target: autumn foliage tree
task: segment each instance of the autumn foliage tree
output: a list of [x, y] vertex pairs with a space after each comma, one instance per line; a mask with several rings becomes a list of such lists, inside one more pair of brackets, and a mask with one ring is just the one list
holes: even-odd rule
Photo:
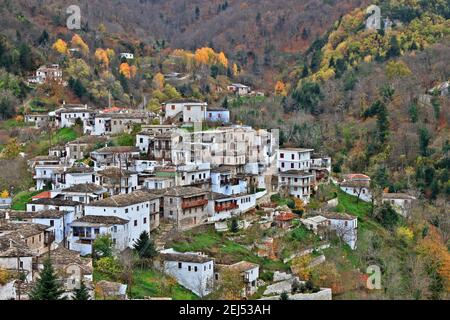
[[107, 50], [101, 49], [103, 48], [97, 48], [95, 52], [95, 56], [96, 60], [100, 63], [105, 67], [108, 67], [110, 62], [109, 56], [108, 55]]
[[131, 67], [128, 63], [124, 62], [125, 63], [121, 63], [119, 67], [119, 72], [128, 79], [135, 77], [136, 73], [136, 68], [133, 64]]
[[68, 50], [68, 48], [67, 43], [63, 40], [58, 38], [52, 46], [52, 50], [53, 49], [58, 52], [62, 54], [66, 54]]
[[89, 48], [88, 46], [81, 37], [77, 34], [76, 34], [72, 37], [71, 42], [71, 44], [72, 46], [80, 49], [83, 54], [83, 55], [87, 55], [89, 52]]

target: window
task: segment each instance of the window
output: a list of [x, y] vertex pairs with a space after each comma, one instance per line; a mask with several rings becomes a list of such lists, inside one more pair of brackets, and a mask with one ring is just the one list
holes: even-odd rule
[[23, 261], [20, 261], [20, 269], [23, 269]]
[[50, 226], [53, 227], [54, 225], [54, 220], [50, 220]]
[[284, 153], [280, 153], [280, 158], [283, 159], [284, 157]]
[[197, 272], [198, 270], [197, 266], [194, 267], [194, 272]]
[[134, 226], [137, 226], [137, 220], [134, 220]]
[[294, 167], [294, 163], [291, 163], [291, 167], [293, 170]]
[[125, 209], [125, 213], [128, 213], [128, 209], [129, 208]]
[[147, 219], [145, 216], [143, 219], [143, 224], [146, 224], [147, 223]]
[[285, 163], [283, 161], [281, 164], [282, 169], [283, 168], [285, 167]]
[[97, 235], [100, 233], [100, 229], [99, 228], [95, 228], [94, 230], [94, 234]]
[[188, 271], [191, 271], [191, 266], [188, 266]]
[[295, 155], [293, 153], [291, 156], [292, 161], [293, 160], [295, 159]]
[[182, 269], [182, 264], [180, 261], [178, 264], [178, 269]]

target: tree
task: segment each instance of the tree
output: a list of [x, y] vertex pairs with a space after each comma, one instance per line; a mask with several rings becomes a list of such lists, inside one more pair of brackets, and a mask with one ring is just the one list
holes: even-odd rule
[[106, 257], [111, 257], [112, 255], [112, 248], [113, 244], [110, 233], [105, 235], [101, 235], [96, 238], [93, 244], [93, 253], [95, 256]]
[[410, 76], [412, 73], [408, 66], [407, 66], [405, 62], [401, 61], [389, 61], [386, 67], [386, 74], [389, 80], [390, 79], [401, 77]]
[[83, 55], [85, 55], [85, 56], [89, 54], [89, 48], [88, 46], [81, 37], [77, 34], [76, 34], [72, 37], [71, 42], [72, 46], [80, 49]]
[[39, 37], [37, 41], [39, 45], [45, 45], [47, 44], [49, 39], [49, 35], [46, 29], [45, 28]]
[[136, 67], [134, 66], [130, 66], [128, 63], [124, 62], [125, 63], [121, 63], [119, 67], [119, 72], [128, 79], [135, 76], [136, 74]]
[[44, 268], [40, 273], [40, 276], [30, 293], [29, 296], [31, 300], [65, 300], [62, 297], [65, 291], [61, 285], [58, 281], [56, 273], [51, 263], [50, 259], [46, 259], [43, 264]]
[[106, 69], [109, 65], [110, 60], [107, 51], [101, 48], [97, 48], [94, 55], [97, 61], [100, 62]]
[[161, 92], [164, 88], [164, 86], [165, 80], [164, 75], [158, 72], [154, 77], [153, 80], [153, 86], [155, 90], [160, 90]]
[[419, 130], [419, 145], [420, 155], [426, 157], [430, 154], [428, 146], [431, 138], [431, 137], [427, 128], [425, 127], [421, 127]]
[[55, 43], [52, 45], [52, 49], [53, 49], [61, 54], [66, 54], [68, 50], [68, 48], [67, 44], [64, 40], [60, 39], [57, 39]]
[[392, 207], [389, 203], [384, 203], [379, 210], [375, 214], [375, 219], [386, 228], [390, 230], [393, 230], [398, 223], [399, 221], [399, 217], [397, 213]]
[[72, 297], [73, 300], [90, 300], [90, 296], [87, 288], [83, 280], [81, 280], [80, 285], [80, 287], [74, 290], [74, 293]]
[[230, 231], [234, 233], [237, 233], [239, 230], [239, 226], [237, 218], [233, 218], [231, 221]]
[[17, 99], [12, 95], [10, 90], [0, 90], [0, 119], [6, 119], [13, 116], [15, 113], [15, 107], [17, 104]]
[[275, 86], [275, 94], [277, 95], [286, 96], [287, 94], [286, 86], [283, 81], [278, 80]]
[[154, 258], [157, 254], [157, 252], [154, 243], [150, 238], [148, 233], [144, 231], [143, 231], [133, 245], [133, 247], [136, 251], [138, 254], [140, 258], [149, 259], [150, 259]]
[[289, 300], [289, 296], [287, 292], [285, 291], [283, 291], [280, 296], [280, 300]]

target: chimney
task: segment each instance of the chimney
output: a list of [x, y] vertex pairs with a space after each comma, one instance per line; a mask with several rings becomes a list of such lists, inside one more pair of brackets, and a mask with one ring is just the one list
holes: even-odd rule
[[11, 249], [13, 249], [13, 242], [10, 238], [9, 243], [10, 250]]
[[63, 102], [63, 106], [66, 104], [64, 99]]

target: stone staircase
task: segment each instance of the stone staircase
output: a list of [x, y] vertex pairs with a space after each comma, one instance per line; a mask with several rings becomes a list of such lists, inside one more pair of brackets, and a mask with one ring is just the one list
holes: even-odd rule
[[177, 229], [174, 223], [170, 221], [161, 221], [159, 228], [155, 231], [154, 236], [155, 246], [158, 251], [165, 249], [166, 244], [173, 236], [177, 234]]

